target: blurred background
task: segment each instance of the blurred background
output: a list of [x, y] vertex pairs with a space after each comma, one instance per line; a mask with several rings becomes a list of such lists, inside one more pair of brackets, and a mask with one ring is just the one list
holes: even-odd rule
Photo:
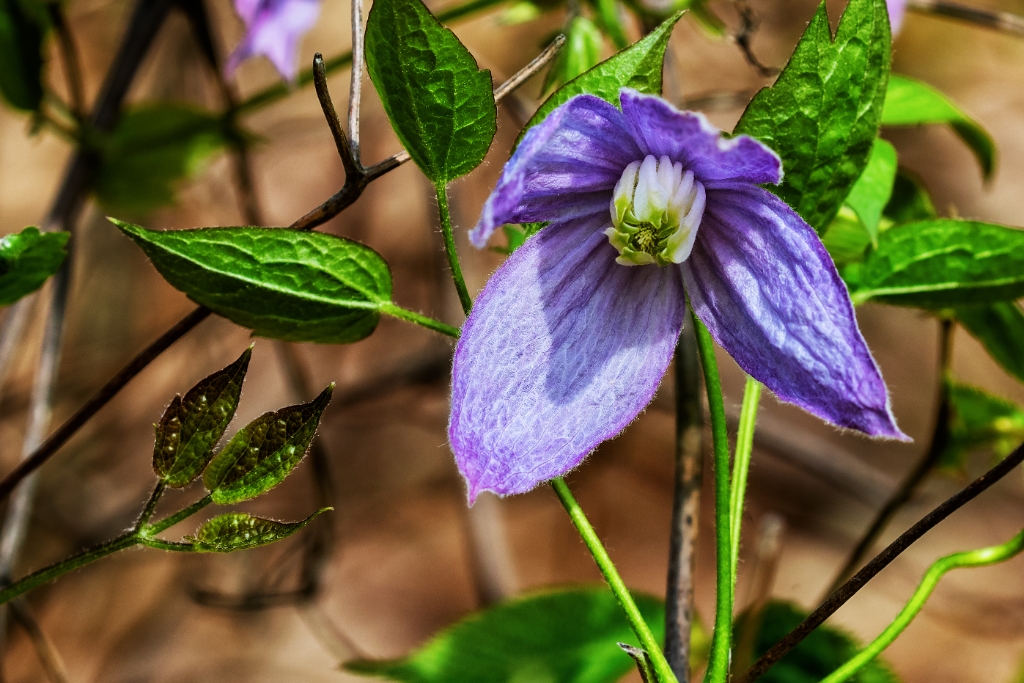
[[[335, 507], [303, 532], [269, 548], [229, 555], [180, 555], [145, 549], [121, 553], [31, 593], [27, 601], [72, 681], [361, 681], [338, 668], [345, 659], [401, 656], [494, 597], [569, 582], [598, 582], [601, 577], [552, 492], [547, 487], [510, 499], [483, 498], [472, 517], [446, 441], [451, 344], [445, 337], [387, 318], [372, 337], [350, 346], [289, 345], [258, 339], [235, 425], [338, 383], [321, 428], [319, 447], [281, 487], [244, 508], [278, 519], [300, 519], [322, 504]], [[740, 573], [739, 605], [753, 599], [758, 530], [768, 518], [785, 523], [780, 547], [769, 558], [772, 596], [814, 607], [857, 538], [927, 445], [937, 394], [938, 322], [914, 310], [867, 305], [859, 309], [860, 324], [888, 382], [897, 419], [915, 443], [894, 445], [840, 433], [765, 394], [752, 469]], [[150, 464], [154, 425], [172, 396], [235, 359], [250, 342], [249, 332], [214, 316], [159, 357], [42, 469], [27, 545], [15, 571], [16, 576], [115, 535], [132, 523], [155, 480]], [[887, 132], [905, 166], [925, 180], [940, 213], [1020, 225], [1024, 204], [1024, 39], [912, 11], [895, 43], [894, 71], [921, 79], [943, 91], [993, 133], [999, 152], [998, 171], [986, 185], [971, 153], [947, 127], [936, 126]], [[61, 422], [138, 351], [193, 308], [105, 218], [105, 208], [90, 204], [77, 227], [66, 342], [52, 424]], [[568, 478], [631, 588], [664, 595], [673, 476], [674, 396], [669, 378], [648, 410], [617, 439], [604, 446]], [[1024, 574], [1019, 561], [947, 575], [921, 615], [884, 655], [907, 683], [1013, 682], [1024, 650]], [[397, 303], [457, 325], [463, 318], [442, 254], [432, 188], [411, 163], [372, 183], [360, 200], [323, 229], [367, 243], [384, 256], [393, 270]], [[314, 92], [307, 86], [243, 119], [258, 140], [251, 150], [255, 196], [264, 225], [287, 225], [341, 188], [345, 176]], [[917, 543], [831, 620], [864, 640], [873, 638], [900, 608], [929, 564], [942, 554], [1002, 542], [1020, 529], [1024, 498], [1020, 474], [1013, 474]], [[714, 38], [685, 17], [671, 39], [664, 94], [678, 105], [700, 105], [716, 125], [730, 131], [752, 93], [767, 83], [731, 40]], [[48, 132], [30, 136], [28, 117], [0, 108], [0, 236], [43, 220], [72, 149]], [[542, 77], [535, 77], [499, 108], [499, 134], [485, 164], [450, 190], [469, 289], [479, 290], [503, 256], [470, 248], [466, 238], [521, 126], [539, 103]], [[183, 16], [172, 14], [143, 65], [128, 101], [173, 100], [220, 108], [221, 94]], [[144, 216], [145, 226], [158, 229], [245, 224], [231, 158], [222, 153], [179, 189], [176, 205]], [[499, 8], [452, 26], [498, 83], [529, 62], [563, 23], [560, 11], [522, 25], [499, 25]], [[127, 0], [72, 0], [65, 9], [80, 52], [87, 100], [94, 99], [132, 9]], [[19, 457], [45, 311], [35, 308], [0, 401], [0, 467], [7, 473]], [[814, 0], [748, 0], [760, 23], [751, 45], [761, 62], [781, 68], [815, 9]], [[954, 376], [1020, 403], [1024, 389], [1000, 369], [968, 335], [958, 330], [954, 340]], [[302, 64], [349, 49], [348, 3], [325, 0], [320, 21], [302, 42]], [[714, 613], [714, 562], [710, 477], [705, 478], [695, 601], [702, 616]], [[877, 549], [969, 480], [969, 475], [935, 474], [897, 515]], [[371, 164], [401, 149], [367, 78], [363, 106], [363, 161]], [[10, 626], [2, 673], [8, 681], [49, 681], [25, 628]], [[209, 0], [215, 38], [223, 54], [237, 43], [243, 29], [227, 0]], [[278, 81], [266, 60], [251, 60], [236, 75], [241, 96]], [[722, 353], [727, 406], [738, 413], [743, 373]], [[495, 545], [486, 568], [473, 550], [474, 524]], [[715, 0], [710, 7], [735, 31], [740, 18], [731, 2]], [[200, 496], [194, 487], [167, 495], [160, 508], [173, 509]], [[329, 80], [339, 109], [346, 105], [348, 72]], [[1024, 13], [1017, 0], [974, 0], [979, 7]], [[968, 464], [971, 477], [989, 466], [984, 453]], [[58, 59], [50, 83], [63, 93]], [[194, 533], [194, 519], [167, 535]], [[834, 24], [843, 4], [828, 3]]]

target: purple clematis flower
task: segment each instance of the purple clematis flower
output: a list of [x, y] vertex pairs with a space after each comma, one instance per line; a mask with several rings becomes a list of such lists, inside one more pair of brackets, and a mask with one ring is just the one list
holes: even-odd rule
[[887, 0], [887, 7], [889, 15], [891, 30], [892, 35], [896, 35], [900, 30], [906, 13], [907, 5], [907, 0]]
[[315, 25], [320, 11], [320, 0], [235, 0], [235, 8], [246, 27], [245, 36], [228, 58], [225, 71], [229, 78], [242, 62], [256, 55], [265, 55], [286, 80], [293, 81], [297, 75], [297, 55], [300, 38]]
[[617, 435], [649, 403], [671, 360], [689, 300], [697, 316], [744, 370], [779, 396], [835, 425], [879, 437], [907, 439], [895, 424], [884, 382], [858, 328], [849, 295], [819, 237], [789, 206], [758, 184], [781, 182], [781, 161], [773, 151], [748, 136], [726, 139], [699, 114], [679, 111], [660, 98], [623, 89], [620, 109], [592, 95], [575, 96], [526, 134], [486, 204], [470, 239], [480, 248], [501, 224], [549, 220], [550, 224], [511, 255], [484, 287], [465, 325], [455, 353], [449, 438], [472, 501], [484, 489], [503, 495], [524, 492], [575, 467], [603, 441]]

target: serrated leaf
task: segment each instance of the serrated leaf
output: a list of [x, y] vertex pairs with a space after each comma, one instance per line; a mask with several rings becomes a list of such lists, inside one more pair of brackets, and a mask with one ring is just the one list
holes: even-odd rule
[[333, 508], [321, 508], [300, 522], [286, 523], [257, 517], [244, 513], [231, 513], [220, 515], [203, 524], [193, 539], [188, 539], [195, 550], [203, 552], [229, 552], [254, 548], [270, 544], [288, 537], [300, 530], [322, 513]]
[[897, 169], [897, 156], [895, 148], [888, 142], [879, 138], [875, 140], [867, 165], [861, 175], [850, 190], [845, 202], [857, 213], [873, 244], [877, 244], [879, 224], [883, 211], [892, 195]]
[[43, 43], [47, 26], [29, 4], [32, 0], [0, 0], [0, 93], [10, 106], [24, 111], [36, 111], [41, 104], [44, 92], [42, 78], [43, 64]]
[[232, 135], [222, 115], [187, 105], [171, 103], [150, 103], [131, 110], [121, 117], [114, 129], [101, 140], [100, 166], [95, 184], [96, 197], [107, 211], [137, 216], [144, 215], [157, 208], [174, 204], [177, 185], [185, 179], [196, 176], [216, 154], [232, 145]]
[[994, 142], [987, 131], [938, 90], [922, 82], [900, 75], [893, 75], [890, 79], [884, 105], [882, 126], [906, 126], [928, 124], [949, 124], [961, 139], [970, 147], [977, 159], [985, 177], [989, 178], [994, 170], [996, 161], [996, 151]]
[[1011, 375], [1024, 383], [1024, 313], [1017, 302], [1007, 301], [984, 306], [969, 306], [955, 309], [956, 318], [972, 336], [982, 344], [991, 357]]
[[891, 56], [888, 15], [885, 0], [851, 0], [841, 18], [833, 42], [824, 1], [819, 7], [786, 66], [773, 86], [760, 90], [747, 107], [734, 132], [755, 137], [778, 153], [783, 161], [784, 181], [780, 186], [771, 188], [821, 234], [825, 231], [867, 163], [879, 127]]
[[249, 347], [235, 362], [203, 379], [188, 391], [184, 397], [176, 396], [166, 410], [156, 428], [153, 462], [155, 473], [170, 487], [179, 488], [188, 484], [201, 474], [213, 455], [213, 449], [223, 435], [235, 412], [253, 348]]
[[36, 227], [27, 227], [20, 232], [11, 234], [0, 239], [0, 306], [6, 306], [41, 287], [50, 276], [57, 272], [67, 255], [65, 248], [71, 233], [66, 232], [51, 232], [41, 233]]
[[203, 482], [216, 504], [233, 504], [259, 496], [283, 481], [304, 456], [316, 432], [320, 419], [330, 400], [334, 385], [332, 384], [311, 402], [288, 407], [261, 415], [236, 433], [210, 463], [206, 469]]
[[1011, 300], [1024, 296], [1024, 230], [988, 223], [951, 219], [935, 219], [905, 224], [891, 228], [880, 235], [878, 248], [870, 252], [864, 262], [856, 289], [850, 294], [855, 303], [872, 300], [891, 304], [935, 309], [967, 305], [978, 305]]
[[596, 25], [584, 16], [576, 16], [570, 23], [565, 32], [566, 42], [562, 47], [556, 60], [549, 72], [543, 90], [545, 91], [554, 86], [558, 86], [577, 77], [595, 66], [600, 60], [600, 56], [603, 45], [603, 37]]
[[684, 12], [677, 12], [642, 39], [631, 46], [599, 64], [555, 91], [541, 106], [523, 129], [520, 138], [530, 128], [543, 120], [550, 112], [576, 95], [587, 93], [600, 97], [618, 106], [619, 91], [626, 86], [647, 94], [660, 94], [662, 87], [662, 74], [665, 51], [673, 28]]
[[[816, 629], [758, 679], [758, 683], [814, 683], [823, 679], [861, 650], [860, 645], [853, 637], [834, 627], [823, 624]], [[762, 616], [761, 626], [755, 639], [754, 658], [759, 657], [785, 636], [806, 617], [807, 613], [789, 603], [772, 601], [766, 607]], [[879, 659], [874, 659], [848, 679], [846, 683], [898, 683], [898, 679], [888, 666]], [[737, 620], [736, 631], [740, 631], [745, 616]]]
[[937, 213], [929, 195], [923, 183], [920, 179], [903, 169], [898, 169], [893, 188], [892, 195], [883, 212], [884, 216], [896, 223], [902, 223], [937, 218]]
[[324, 343], [351, 343], [372, 334], [379, 320], [381, 307], [390, 303], [392, 284], [390, 271], [384, 259], [372, 249], [356, 242], [324, 233], [274, 228], [213, 228], [156, 232], [111, 218], [118, 227], [142, 248], [164, 279], [197, 302], [260, 336], [291, 341], [310, 341]]
[[989, 393], [979, 388], [954, 382], [950, 387], [951, 416], [949, 445], [940, 457], [940, 466], [947, 469], [964, 470], [966, 456], [976, 450], [989, 449], [999, 458], [1006, 457], [1024, 438], [1024, 410], [1013, 402]]
[[[618, 680], [634, 667], [633, 661], [615, 644], [620, 641], [637, 644], [625, 617], [611, 592], [603, 587], [576, 587], [517, 598], [482, 611], [441, 632], [425, 645], [402, 659], [380, 661], [362, 660], [344, 664], [346, 671], [408, 683], [507, 683], [511, 681], [542, 681], [546, 683], [611, 683]], [[663, 637], [664, 611], [661, 601], [646, 595], [634, 594], [639, 609], [658, 639]]]
[[479, 69], [474, 58], [452, 31], [441, 25], [420, 0], [375, 0], [368, 16], [365, 38], [367, 68], [394, 130], [414, 161], [435, 184], [445, 184], [469, 172], [482, 161], [496, 132], [496, 105], [493, 97], [490, 71]]

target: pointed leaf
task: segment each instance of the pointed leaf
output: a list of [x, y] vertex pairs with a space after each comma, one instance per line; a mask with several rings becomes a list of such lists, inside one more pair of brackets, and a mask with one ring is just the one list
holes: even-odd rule
[[875, 140], [868, 163], [861, 175], [851, 189], [845, 203], [857, 213], [873, 244], [877, 244], [879, 224], [883, 211], [892, 194], [897, 170], [897, 157], [895, 148], [888, 142], [879, 138]]
[[394, 129], [414, 161], [435, 184], [445, 184], [469, 172], [482, 161], [496, 132], [496, 108], [489, 71], [479, 69], [475, 59], [450, 29], [441, 25], [420, 0], [375, 0], [368, 17], [365, 37], [367, 68]]
[[762, 89], [751, 101], [736, 127], [735, 133], [751, 135], [775, 150], [782, 159], [785, 176], [782, 185], [773, 190], [821, 234], [825, 231], [867, 163], [879, 127], [891, 56], [888, 14], [885, 0], [851, 0], [842, 16], [833, 42], [824, 1], [819, 7], [786, 66], [772, 87]]
[[27, 111], [33, 111], [39, 108], [43, 95], [42, 73], [43, 69], [43, 46], [46, 25], [39, 13], [32, 11], [31, 0], [0, 0], [0, 94], [12, 107]]
[[212, 457], [214, 447], [224, 433], [236, 410], [252, 351], [251, 345], [234, 363], [202, 380], [186, 393], [184, 397], [176, 396], [168, 407], [157, 425], [153, 459], [153, 467], [158, 476], [170, 487], [179, 488], [185, 486], [201, 474]]
[[332, 384], [310, 403], [292, 406], [262, 415], [237, 432], [209, 464], [204, 475], [204, 484], [216, 504], [232, 504], [259, 496], [283, 481], [304, 456], [315, 434], [321, 417], [330, 400], [334, 385]]
[[1019, 381], [1024, 382], [1024, 313], [1017, 302], [1007, 301], [984, 306], [970, 306], [957, 308], [955, 312], [957, 319], [971, 335], [979, 341], [994, 360]]
[[221, 515], [206, 522], [198, 531], [194, 539], [186, 539], [191, 541], [194, 549], [203, 552], [229, 552], [254, 548], [276, 542], [288, 537], [300, 530], [322, 513], [333, 508], [321, 509], [299, 522], [285, 523], [257, 517], [244, 513], [230, 513]]
[[926, 188], [921, 180], [904, 169], [898, 169], [892, 191], [892, 195], [883, 212], [884, 216], [895, 223], [902, 223], [937, 218], [937, 213]]
[[978, 305], [1011, 300], [1024, 296], [1024, 230], [988, 223], [950, 219], [936, 219], [905, 224], [891, 228], [880, 235], [878, 248], [870, 252], [859, 275], [857, 289], [850, 294], [855, 303], [873, 300], [891, 304], [929, 308], [941, 308], [968, 305]]
[[968, 116], [941, 92], [924, 83], [905, 76], [893, 75], [890, 79], [884, 105], [882, 126], [903, 126], [948, 123], [957, 134], [973, 151], [986, 178], [990, 177], [995, 168], [996, 156], [995, 144], [988, 132], [979, 124]]
[[547, 99], [523, 129], [519, 139], [530, 128], [540, 122], [553, 110], [576, 95], [587, 93], [600, 97], [618, 106], [619, 91], [626, 87], [650, 94], [660, 94], [662, 89], [662, 74], [665, 51], [673, 28], [684, 13], [678, 11], [641, 40], [562, 86]]
[[65, 248], [71, 233], [66, 232], [51, 232], [41, 233], [36, 227], [27, 227], [20, 232], [11, 234], [0, 239], [0, 306], [6, 306], [41, 287], [50, 276], [57, 272], [67, 255]]
[[950, 388], [951, 412], [949, 444], [941, 456], [939, 465], [947, 469], [964, 470], [966, 456], [974, 451], [988, 449], [1001, 458], [1009, 454], [1024, 438], [1024, 410], [1013, 402], [991, 394], [977, 387], [955, 383]]
[[367, 246], [329, 234], [276, 228], [213, 228], [159, 232], [111, 219], [126, 234], [134, 240], [146, 253], [164, 279], [197, 302], [260, 336], [291, 341], [310, 341], [324, 343], [350, 343], [371, 335], [379, 320], [381, 306], [390, 303], [392, 286], [390, 270], [381, 256]]
[[[607, 588], [577, 587], [518, 598], [484, 610], [443, 631], [421, 648], [404, 658], [384, 661], [361, 660], [345, 663], [345, 669], [350, 672], [410, 683], [507, 683], [511, 681], [543, 681], [547, 683], [614, 683], [634, 667], [633, 661], [616, 644], [620, 641], [637, 644], [625, 617], [611, 592]], [[660, 600], [640, 594], [634, 594], [639, 609], [658, 639], [663, 637], [664, 610]]]

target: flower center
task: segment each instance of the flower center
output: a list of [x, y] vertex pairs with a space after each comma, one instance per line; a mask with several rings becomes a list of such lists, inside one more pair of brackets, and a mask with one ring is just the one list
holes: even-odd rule
[[681, 162], [672, 162], [666, 155], [658, 159], [649, 154], [643, 161], [634, 161], [626, 167], [614, 190], [610, 208], [613, 226], [604, 231], [610, 242], [619, 252], [618, 263], [627, 266], [652, 264], [663, 265], [682, 262], [689, 258], [704, 211], [706, 198], [704, 186], [695, 179], [692, 171], [684, 171]]

